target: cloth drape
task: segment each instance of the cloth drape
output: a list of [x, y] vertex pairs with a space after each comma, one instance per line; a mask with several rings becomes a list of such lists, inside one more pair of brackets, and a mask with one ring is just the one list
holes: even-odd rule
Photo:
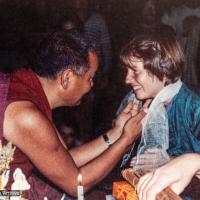
[[[178, 92], [183, 84], [179, 79], [178, 81], [163, 88], [153, 100], [150, 106], [147, 114], [142, 121], [142, 132], [141, 141], [138, 147], [136, 165], [135, 163], [134, 169], [137, 170], [141, 168], [141, 166], [145, 166], [146, 170], [153, 170], [160, 166], [169, 161], [169, 157], [166, 151], [169, 146], [169, 133], [168, 118], [166, 108], [165, 109], [166, 104], [169, 104], [172, 99]], [[145, 156], [145, 154], [148, 155], [149, 156]]]

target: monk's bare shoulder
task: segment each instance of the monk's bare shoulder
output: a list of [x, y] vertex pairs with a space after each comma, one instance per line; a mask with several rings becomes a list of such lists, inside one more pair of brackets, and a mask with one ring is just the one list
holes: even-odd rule
[[[7, 108], [5, 112], [4, 121], [4, 137], [15, 144], [21, 146], [21, 143], [27, 142], [28, 143], [32, 142], [33, 143], [39, 143], [44, 142], [44, 144], [48, 141], [49, 143], [50, 137], [52, 140], [54, 136], [55, 138], [55, 130], [51, 123], [49, 121], [44, 115], [33, 103], [26, 101], [20, 101], [12, 103], [7, 107]], [[46, 142], [45, 141], [44, 137], [45, 139], [46, 137]]]

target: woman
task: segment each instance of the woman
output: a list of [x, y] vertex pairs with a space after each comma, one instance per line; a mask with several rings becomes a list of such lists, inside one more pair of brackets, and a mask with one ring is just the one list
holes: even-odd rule
[[126, 80], [125, 82], [132, 87], [132, 91], [127, 95], [120, 106], [119, 111], [129, 102], [138, 99], [142, 104], [147, 100], [151, 99], [152, 101], [148, 113], [143, 121], [143, 130], [142, 135], [136, 154], [134, 150], [134, 143], [131, 150], [124, 157], [122, 165], [123, 167], [131, 157], [133, 157], [131, 164], [136, 170], [139, 168], [144, 168], [148, 170], [154, 170], [158, 167], [169, 161], [170, 157], [173, 157], [192, 152], [200, 153], [200, 145], [199, 141], [200, 135], [200, 97], [192, 91], [188, 89], [186, 85], [181, 80], [181, 76], [184, 70], [185, 63], [183, 54], [174, 34], [172, 33], [158, 32], [160, 33], [148, 33], [136, 37], [131, 41], [122, 49], [120, 57], [123, 65], [127, 70]]

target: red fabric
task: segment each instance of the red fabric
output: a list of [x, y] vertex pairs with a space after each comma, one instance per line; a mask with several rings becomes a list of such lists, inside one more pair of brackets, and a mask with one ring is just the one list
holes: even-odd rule
[[37, 106], [39, 110], [41, 110], [44, 114], [51, 122], [52, 120], [52, 116], [50, 107], [46, 96], [44, 92], [40, 82], [36, 75], [30, 69], [26, 70], [25, 69], [21, 69], [12, 74], [10, 82], [10, 86], [8, 94], [8, 102], [11, 102], [23, 100], [27, 100], [32, 102]]
[[8, 74], [4, 74], [0, 72], [0, 139], [2, 139], [3, 135], [3, 125], [4, 113], [6, 106], [7, 94], [9, 86], [10, 78]]
[[[13, 102], [25, 100], [33, 102], [44, 115], [52, 122], [52, 116], [50, 107], [46, 96], [44, 92], [40, 82], [36, 75], [30, 69], [26, 70], [25, 69], [21, 69], [12, 74], [10, 78], [10, 84], [7, 97], [7, 105]], [[49, 186], [46, 182], [41, 179], [41, 181], [33, 175], [32, 176], [34, 167], [30, 160], [28, 158], [20, 149], [16, 148], [14, 155], [14, 159], [10, 165], [10, 178], [8, 186], [8, 189], [13, 181], [11, 176], [16, 168], [21, 168], [26, 177], [31, 185], [31, 191], [28, 192], [32, 197], [29, 196], [29, 198], [34, 199], [34, 196], [31, 194], [35, 194], [37, 200], [42, 199], [47, 196], [45, 191], [48, 191], [48, 194], [56, 196], [60, 198], [63, 195], [55, 189]], [[3, 143], [8, 143], [4, 138]], [[27, 193], [25, 196], [27, 197]], [[42, 184], [42, 189], [41, 187]]]
[[57, 189], [54, 185], [48, 184], [46, 180], [43, 178], [33, 174], [29, 177], [28, 181], [31, 186], [31, 191], [30, 189], [28, 199], [31, 200], [44, 200], [45, 195], [48, 199], [49, 200], [61, 200], [63, 193]]
[[[7, 104], [9, 104], [12, 102], [16, 101], [27, 100], [33, 102], [38, 108], [40, 110], [44, 113], [44, 115], [48, 117], [48, 119], [52, 121], [52, 117], [51, 112], [46, 96], [38, 79], [36, 75], [30, 70], [21, 69], [12, 74], [10, 78], [10, 84], [7, 97]], [[18, 168], [17, 167], [21, 168], [26, 177], [29, 177], [33, 169], [33, 165], [27, 157], [22, 151], [17, 148], [16, 149], [14, 155], [14, 159], [11, 163], [10, 165], [11, 169], [11, 174], [13, 173], [14, 169]]]
[[[44, 92], [41, 84], [35, 73], [29, 69], [21, 69], [12, 74], [10, 78], [10, 83], [7, 98], [7, 105], [13, 102], [18, 101], [26, 100], [31, 102], [35, 104], [38, 108], [49, 120], [53, 126], [51, 110], [46, 96]], [[21, 168], [32, 188], [27, 192], [24, 193], [25, 197], [31, 200], [43, 200], [45, 195], [50, 200], [60, 200], [62, 196], [62, 192], [51, 186], [47, 180], [41, 176], [34, 175], [35, 171], [34, 168], [35, 168], [31, 162], [28, 158], [20, 149], [16, 148], [14, 155], [14, 159], [10, 165], [11, 169], [10, 170], [10, 178], [8, 186], [9, 187], [13, 181], [12, 178], [13, 171], [17, 168]], [[4, 143], [8, 142], [4, 138]]]

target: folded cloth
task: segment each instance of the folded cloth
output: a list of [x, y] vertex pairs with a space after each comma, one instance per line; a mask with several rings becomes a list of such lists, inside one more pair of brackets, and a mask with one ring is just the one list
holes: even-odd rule
[[135, 187], [128, 183], [129, 182], [123, 181], [119, 181], [117, 182], [113, 182], [113, 197], [117, 200], [138, 200], [138, 199]]
[[31, 189], [29, 190], [28, 199], [31, 200], [43, 200], [45, 196], [49, 200], [61, 200], [62, 196], [63, 196], [63, 192], [59, 190], [54, 186], [50, 185], [50, 183], [46, 182], [48, 181], [34, 174], [32, 174], [28, 179], [29, 184], [31, 185]]

